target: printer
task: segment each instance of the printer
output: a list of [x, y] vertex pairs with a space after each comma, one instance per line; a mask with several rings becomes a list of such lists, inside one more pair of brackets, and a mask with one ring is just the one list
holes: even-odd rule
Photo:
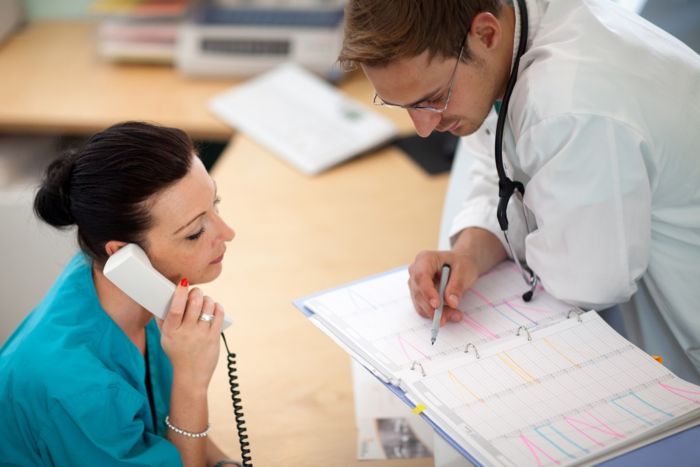
[[188, 20], [181, 26], [178, 37], [175, 62], [178, 69], [187, 75], [221, 77], [248, 77], [268, 70], [284, 62], [294, 62], [322, 76], [332, 79], [340, 74], [336, 61], [342, 44], [343, 30], [343, 0], [330, 0], [222, 1], [211, 0], [195, 3], [190, 11]]

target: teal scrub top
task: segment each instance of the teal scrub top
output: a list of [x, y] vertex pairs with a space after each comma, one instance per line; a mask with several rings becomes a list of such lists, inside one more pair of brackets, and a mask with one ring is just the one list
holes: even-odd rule
[[153, 399], [150, 403], [146, 383], [146, 359], [100, 305], [92, 277], [91, 262], [80, 252], [69, 262], [44, 299], [21, 324], [0, 350], [0, 465], [98, 465], [102, 467], [121, 465], [138, 466], [182, 466], [179, 452], [165, 437], [164, 419], [168, 412], [172, 382], [172, 367], [160, 344], [160, 333], [153, 319], [146, 328], [148, 366]]

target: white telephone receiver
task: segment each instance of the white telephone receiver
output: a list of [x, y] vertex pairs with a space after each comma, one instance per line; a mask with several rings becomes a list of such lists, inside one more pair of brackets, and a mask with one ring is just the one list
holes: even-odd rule
[[[108, 279], [131, 298], [157, 317], [163, 320], [167, 314], [176, 286], [153, 267], [144, 251], [137, 245], [132, 243], [126, 245], [110, 256], [105, 265], [103, 272]], [[232, 320], [228, 315], [224, 315], [224, 330], [232, 324]]]

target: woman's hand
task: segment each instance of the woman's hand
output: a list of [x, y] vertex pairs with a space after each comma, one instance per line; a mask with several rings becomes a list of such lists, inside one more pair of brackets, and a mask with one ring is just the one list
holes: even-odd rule
[[[187, 283], [184, 279], [175, 291], [169, 311], [165, 319], [160, 322], [161, 338], [161, 345], [171, 361], [175, 378], [186, 381], [194, 388], [201, 389], [207, 389], [217, 363], [220, 348], [219, 337], [222, 330], [224, 311], [221, 305], [217, 303], [210, 297], [206, 296], [197, 288], [188, 291]], [[199, 317], [213, 315], [213, 321], [204, 321]]]

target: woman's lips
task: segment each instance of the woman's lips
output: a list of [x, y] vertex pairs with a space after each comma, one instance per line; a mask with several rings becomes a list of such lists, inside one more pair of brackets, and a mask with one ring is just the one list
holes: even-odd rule
[[224, 258], [224, 254], [223, 254], [217, 258], [210, 263], [211, 264], [216, 264], [220, 263], [223, 259]]

